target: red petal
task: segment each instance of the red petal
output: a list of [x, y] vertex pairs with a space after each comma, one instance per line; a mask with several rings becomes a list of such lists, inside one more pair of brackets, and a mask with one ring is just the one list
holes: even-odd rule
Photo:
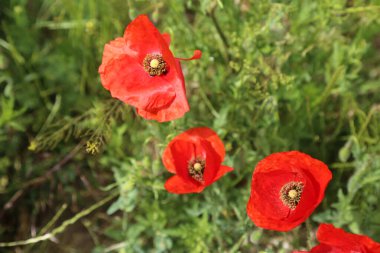
[[342, 250], [342, 252], [354, 252], [352, 251], [373, 253], [380, 252], [380, 243], [375, 242], [370, 238], [366, 236], [349, 233], [340, 228], [336, 228], [330, 224], [321, 224], [317, 231], [317, 238], [320, 243], [326, 245]]
[[213, 130], [207, 127], [198, 127], [196, 128], [188, 129], [188, 130], [179, 135], [174, 138], [177, 140], [191, 140], [195, 142], [199, 141], [199, 139], [203, 139], [207, 140], [219, 155], [221, 159], [221, 161], [223, 161], [225, 156], [225, 150], [223, 142]]
[[215, 181], [215, 177], [221, 165], [221, 160], [219, 156], [215, 151], [209, 142], [205, 140], [199, 140], [201, 141], [197, 143], [196, 148], [196, 152], [197, 156], [199, 156], [203, 157], [206, 161], [205, 169], [204, 171], [204, 175], [205, 185], [207, 186], [211, 184]]
[[[247, 208], [247, 212], [249, 216], [256, 225], [267, 229], [271, 229], [281, 231], [287, 231], [294, 228], [307, 219], [323, 199], [326, 186], [331, 179], [331, 173], [325, 164], [305, 154], [295, 151], [290, 152], [282, 152], [273, 154], [260, 161], [256, 167], [252, 177], [251, 196]], [[291, 210], [283, 204], [280, 198], [280, 190], [282, 186], [291, 181], [300, 181], [304, 183], [304, 189], [301, 196], [301, 200], [295, 210]]]
[[298, 168], [302, 170], [306, 173], [310, 173], [310, 178], [314, 178], [316, 183], [319, 184], [320, 189], [322, 189], [318, 197], [318, 202], [322, 201], [324, 194], [324, 190], [327, 186], [329, 182], [332, 178], [332, 172], [328, 169], [327, 165], [320, 161], [315, 159], [308, 155], [297, 151], [283, 152], [287, 154], [288, 158], [295, 162], [293, 166]]
[[284, 205], [280, 198], [280, 190], [285, 184], [291, 181], [305, 181], [300, 178], [295, 178], [293, 173], [281, 171], [272, 171], [268, 173], [255, 173], [252, 182], [252, 186], [251, 195], [247, 207], [247, 214], [255, 224], [257, 226], [267, 229], [281, 231], [288, 231], [295, 227], [301, 223], [288, 220], [291, 211], [288, 207]]
[[165, 150], [164, 150], [162, 159], [164, 165], [169, 172], [175, 173], [175, 167], [173, 163], [173, 156], [171, 152], [171, 145], [177, 141], [185, 141], [195, 143], [193, 144], [200, 143], [201, 139], [208, 141], [212, 147], [219, 156], [221, 162], [223, 158], [224, 160], [225, 151], [223, 143], [214, 131], [209, 128], [205, 127], [201, 127], [197, 128], [193, 128], [186, 131], [178, 135], [170, 142]]
[[189, 161], [190, 161], [196, 157], [195, 149], [196, 149], [194, 144], [190, 142], [180, 140], [173, 142], [170, 146], [171, 152], [173, 160], [172, 161], [173, 164], [175, 169], [175, 173], [184, 179], [189, 181], [193, 181], [193, 180], [189, 175], [188, 169], [188, 165]]
[[103, 81], [103, 76], [105, 68], [110, 62], [112, 59], [117, 58], [124, 54], [127, 54], [128, 50], [124, 38], [116, 38], [116, 39], [110, 42], [104, 46], [103, 56], [102, 59], [102, 63], [99, 68], [98, 71], [101, 75], [102, 82], [103, 86], [107, 89], [109, 89], [109, 83], [107, 83], [104, 79]]
[[183, 60], [187, 61], [189, 60], [200, 59], [202, 55], [202, 52], [199, 50], [195, 50], [192, 57], [188, 58], [179, 58], [177, 57], [178, 60]]
[[193, 128], [175, 137], [167, 146], [163, 153], [162, 160], [165, 167], [169, 172], [178, 174], [186, 180], [190, 180], [198, 184], [188, 175], [188, 162], [197, 157], [203, 157], [206, 161], [206, 167], [204, 172], [205, 186], [210, 185], [226, 173], [234, 169], [227, 166], [221, 166], [221, 152], [224, 156], [224, 148], [223, 144], [215, 132], [207, 128]]
[[145, 71], [135, 60], [128, 55], [123, 55], [118, 58], [110, 60], [110, 62], [105, 66], [101, 76], [104, 87], [108, 87], [112, 96], [119, 99], [124, 102], [136, 107], [141, 108], [148, 111], [149, 110], [155, 111], [171, 104], [176, 96], [175, 89], [171, 80], [174, 77], [168, 73], [168, 79], [159, 77], [151, 77]]
[[173, 120], [181, 117], [189, 110], [189, 106], [186, 97], [186, 93], [183, 74], [178, 60], [176, 60], [176, 65], [178, 76], [177, 74], [177, 79], [173, 80], [172, 83], [175, 89], [176, 96], [172, 103], [166, 107], [161, 109], [156, 112], [149, 112], [140, 108], [137, 109], [138, 114], [147, 119], [157, 120], [157, 121], [161, 122]]
[[[103, 86], [111, 91], [112, 96], [136, 107], [139, 114], [148, 119], [154, 119], [162, 122], [178, 118], [184, 115], [189, 109], [186, 98], [183, 74], [178, 60], [175, 59], [169, 48], [170, 38], [167, 34], [161, 35], [158, 31], [145, 15], [140, 15], [127, 26], [124, 35], [124, 42], [119, 38], [105, 46], [105, 50], [102, 64], [99, 68]], [[161, 54], [168, 66], [168, 72], [164, 75], [152, 77], [144, 70], [142, 63], [147, 54], [153, 54], [155, 53]]]
[[166, 181], [165, 186], [166, 190], [169, 192], [177, 194], [197, 193], [202, 192], [205, 187], [201, 185], [195, 184], [195, 183], [191, 181], [185, 180], [179, 176], [175, 175], [174, 175]]
[[171, 38], [169, 34], [165, 33], [163, 33], [162, 36], [167, 44], [169, 46], [170, 46], [171, 40]]
[[345, 251], [343, 251], [339, 249], [328, 246], [328, 245], [321, 244], [316, 246], [309, 252], [312, 253], [348, 253]]
[[124, 38], [126, 42], [129, 49], [134, 51], [140, 62], [142, 62], [146, 55], [152, 53], [161, 53], [164, 57], [165, 61], [169, 60], [171, 64], [174, 62], [174, 58], [172, 54], [169, 49], [168, 45], [164, 38], [158, 30], [149, 19], [146, 15], [138, 15], [126, 28], [124, 34]]
[[[168, 81], [175, 81], [172, 79], [182, 79], [177, 76], [183, 74], [180, 67], [169, 48], [167, 42], [168, 36], [163, 37], [146, 15], [140, 15], [135, 19], [127, 26], [124, 34], [124, 38], [127, 44], [127, 47], [132, 51], [134, 51], [134, 56], [142, 67], [142, 63], [147, 54], [152, 54], [157, 53], [162, 55], [165, 61], [169, 67], [169, 73], [158, 77], [154, 77], [154, 79], [160, 78], [164, 78]], [[172, 76], [168, 77], [171, 72]]]
[[220, 180], [218, 179], [220, 178], [227, 173], [232, 171], [235, 170], [231, 167], [226, 166], [222, 165], [221, 165], [216, 175], [215, 176], [214, 181]]
[[165, 168], [170, 172], [174, 174], [176, 171], [174, 163], [174, 159], [170, 148], [171, 144], [169, 144], [165, 149], [162, 155], [162, 161], [163, 163]]

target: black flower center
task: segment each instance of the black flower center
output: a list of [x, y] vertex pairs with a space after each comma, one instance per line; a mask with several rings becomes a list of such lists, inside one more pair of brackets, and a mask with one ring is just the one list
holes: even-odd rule
[[167, 65], [162, 56], [163, 55], [157, 54], [147, 54], [143, 61], [143, 64], [144, 70], [152, 76], [159, 76], [165, 74], [167, 71]]
[[305, 185], [301, 182], [293, 182], [293, 181], [286, 184], [281, 188], [280, 193], [280, 198], [285, 206], [289, 207], [292, 211], [296, 208], [300, 201], [304, 186]]
[[201, 183], [204, 183], [204, 178], [203, 176], [205, 168], [205, 160], [202, 158], [196, 158], [190, 161], [189, 160], [188, 168], [189, 174], [192, 178]]

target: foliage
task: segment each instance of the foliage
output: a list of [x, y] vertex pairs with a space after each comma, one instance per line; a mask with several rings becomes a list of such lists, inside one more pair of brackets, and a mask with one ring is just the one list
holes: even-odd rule
[[[0, 59], [0, 147], [1, 241], [24, 240], [56, 227], [62, 222], [110, 195], [109, 190], [118, 189], [119, 197], [106, 209], [98, 209], [52, 239], [20, 248], [25, 252], [176, 252], [288, 252], [294, 248], [306, 248], [307, 227], [317, 228], [317, 222], [331, 222], [354, 233], [363, 233], [380, 242], [380, 127], [380, 65], [380, 1], [327, 1], [296, 0], [292, 1], [207, 0], [129, 1], [116, 0], [96, 1], [1, 0]], [[183, 64], [189, 102], [192, 110], [183, 118], [167, 124], [143, 120], [129, 107], [111, 98], [108, 92], [102, 88], [97, 72], [104, 44], [123, 33], [125, 26], [140, 13], [148, 13], [161, 31], [172, 34], [172, 50], [177, 57], [188, 57], [195, 48], [204, 52], [201, 60]], [[298, 149], [327, 163], [334, 175], [323, 203], [311, 218], [309, 226], [304, 225], [288, 234], [263, 231], [252, 224], [244, 211], [249, 195], [250, 178], [256, 162], [272, 152]], [[165, 145], [178, 133], [195, 126], [208, 126], [215, 129], [227, 147], [226, 165], [234, 167], [235, 171], [227, 175], [200, 194], [171, 195], [162, 187], [168, 176], [160, 160]], [[59, 217], [53, 216], [65, 203], [69, 208]]]

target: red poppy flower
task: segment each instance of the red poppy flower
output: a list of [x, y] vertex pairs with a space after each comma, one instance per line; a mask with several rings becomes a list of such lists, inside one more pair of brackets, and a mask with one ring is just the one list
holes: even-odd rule
[[150, 21], [146, 15], [140, 15], [127, 26], [123, 37], [118, 38], [105, 45], [103, 55], [102, 63], [99, 68], [100, 77], [104, 88], [110, 91], [112, 96], [120, 100], [137, 108], [137, 113], [147, 119], [153, 119], [161, 122], [168, 121], [181, 117], [189, 110], [186, 94], [183, 75], [179, 60], [189, 60], [201, 58], [201, 52], [196, 50], [192, 58], [187, 59], [175, 58], [169, 48], [170, 38], [169, 34], [161, 34]]
[[[309, 253], [380, 253], [380, 243], [377, 243], [367, 236], [354, 234], [346, 232], [342, 229], [336, 228], [330, 224], [321, 224], [318, 229], [317, 234], [317, 238], [320, 244], [313, 248]], [[296, 251], [292, 253], [297, 253]]]
[[325, 189], [332, 176], [331, 172], [326, 165], [322, 162], [313, 158], [306, 154], [296, 151], [276, 153], [272, 154], [260, 161], [257, 165], [252, 176], [251, 193], [249, 201], [247, 205], [247, 214], [256, 225], [263, 228], [280, 231], [289, 231], [306, 220], [323, 199]]
[[163, 163], [167, 170], [175, 175], [168, 179], [165, 184], [166, 190], [172, 193], [182, 194], [191, 193], [198, 193], [204, 190], [204, 188], [210, 185], [224, 175], [224, 174], [233, 170], [233, 168], [227, 166], [221, 165], [222, 161], [224, 160], [225, 152], [224, 146], [221, 140], [214, 131], [206, 127], [199, 127], [190, 129], [175, 137], [168, 145], [164, 151], [162, 159]]

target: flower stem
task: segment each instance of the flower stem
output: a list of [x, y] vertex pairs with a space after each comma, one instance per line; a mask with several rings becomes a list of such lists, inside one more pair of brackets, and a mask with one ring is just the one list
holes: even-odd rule
[[228, 63], [231, 59], [231, 57], [229, 51], [229, 44], [227, 38], [224, 33], [215, 15], [216, 7], [215, 7], [209, 12], [209, 16], [210, 16], [213, 23], [216, 29], [216, 30], [222, 41], [226, 51], [227, 59]]
[[312, 230], [312, 228], [311, 223], [309, 219], [307, 219], [306, 222], [307, 239], [307, 247], [311, 249], [313, 245]]

